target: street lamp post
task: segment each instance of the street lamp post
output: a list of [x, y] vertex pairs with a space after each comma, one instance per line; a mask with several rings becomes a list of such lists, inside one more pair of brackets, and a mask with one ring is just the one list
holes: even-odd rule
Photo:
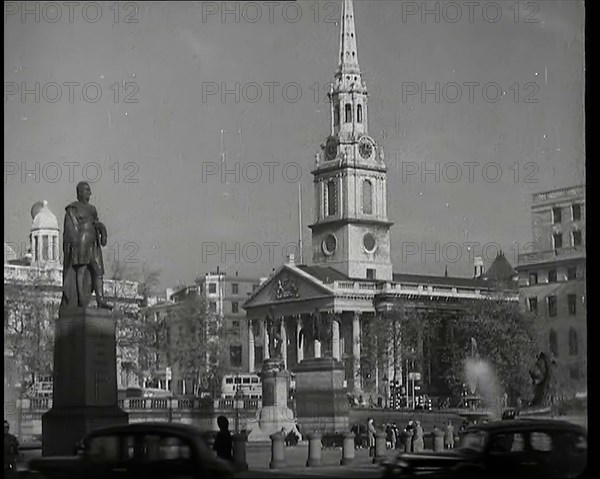
[[385, 398], [384, 404], [384, 408], [387, 409], [388, 407], [388, 383], [389, 381], [386, 374], [383, 378], [384, 390], [384, 400]]
[[235, 431], [239, 433], [239, 401], [244, 399], [244, 394], [240, 387], [239, 383], [237, 386], [236, 384], [236, 392], [234, 396], [236, 414]]

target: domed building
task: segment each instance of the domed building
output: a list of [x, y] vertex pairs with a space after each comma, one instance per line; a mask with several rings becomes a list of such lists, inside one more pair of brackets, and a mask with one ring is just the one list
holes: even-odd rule
[[32, 261], [40, 265], [49, 266], [57, 266], [60, 264], [59, 251], [59, 230], [57, 218], [48, 207], [48, 203], [45, 199], [43, 202], [36, 202], [31, 209], [32, 223], [30, 238], [31, 243]]

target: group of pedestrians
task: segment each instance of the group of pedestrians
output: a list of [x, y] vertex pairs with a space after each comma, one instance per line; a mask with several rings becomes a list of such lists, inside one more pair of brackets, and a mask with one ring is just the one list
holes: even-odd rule
[[[420, 421], [416, 420], [410, 419], [404, 429], [407, 432], [412, 432], [410, 448], [412, 452], [420, 452], [424, 451], [424, 437], [426, 433]], [[399, 429], [395, 422], [384, 424], [382, 429], [386, 432], [386, 447], [389, 449], [397, 449], [405, 447], [402, 441], [402, 430]], [[454, 427], [451, 420], [448, 422], [443, 431], [444, 439], [444, 449], [453, 449], [455, 444]], [[373, 419], [369, 417], [367, 425], [368, 446], [370, 450], [370, 455], [374, 455], [376, 427]], [[433, 426], [433, 432], [441, 430], [437, 426]]]

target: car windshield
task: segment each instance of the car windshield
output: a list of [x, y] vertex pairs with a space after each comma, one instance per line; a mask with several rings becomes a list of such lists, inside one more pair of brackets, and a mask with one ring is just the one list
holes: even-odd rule
[[473, 431], [465, 434], [461, 441], [460, 449], [465, 449], [469, 450], [482, 451], [486, 443], [487, 435], [484, 431]]

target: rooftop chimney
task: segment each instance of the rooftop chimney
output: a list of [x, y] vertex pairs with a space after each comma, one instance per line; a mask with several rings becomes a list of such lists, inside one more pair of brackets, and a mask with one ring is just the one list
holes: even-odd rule
[[295, 255], [292, 253], [288, 255], [288, 264], [292, 264], [291, 265], [295, 264]]
[[477, 278], [481, 277], [483, 273], [483, 269], [484, 265], [482, 257], [478, 256], [474, 258], [474, 277]]

